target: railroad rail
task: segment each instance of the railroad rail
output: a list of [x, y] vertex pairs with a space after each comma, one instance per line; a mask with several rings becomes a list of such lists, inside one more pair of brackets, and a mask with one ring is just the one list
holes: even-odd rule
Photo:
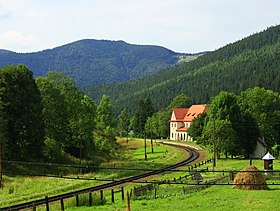
[[[165, 172], [169, 170], [175, 169], [182, 166], [186, 165], [196, 160], [199, 156], [198, 150], [185, 145], [179, 144], [181, 145], [171, 142], [157, 142], [159, 143], [176, 147], [181, 148], [185, 150], [189, 153], [188, 157], [182, 161], [172, 165], [156, 170], [137, 175], [122, 179], [103, 184], [78, 190], [58, 195], [54, 196], [48, 197], [48, 203], [53, 202], [73, 197], [84, 193], [93, 192], [113, 187], [119, 185], [131, 182], [151, 176]], [[29, 208], [36, 206], [42, 205], [46, 203], [46, 199], [44, 198], [42, 199], [36, 200], [6, 207], [0, 208], [0, 210], [19, 210]]]

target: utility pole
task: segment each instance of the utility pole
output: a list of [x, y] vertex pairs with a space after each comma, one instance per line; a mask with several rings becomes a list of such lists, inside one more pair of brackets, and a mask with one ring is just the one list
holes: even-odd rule
[[82, 162], [82, 148], [84, 147], [83, 144], [84, 133], [82, 132], [80, 136], [80, 140], [79, 153], [79, 164], [80, 168], [79, 169], [79, 173], [82, 174], [82, 166], [81, 168]]
[[4, 187], [3, 186], [2, 179], [2, 168], [3, 170], [2, 165], [2, 137], [0, 133], [0, 188]]
[[215, 120], [213, 117], [213, 135], [212, 133], [213, 137], [213, 149], [214, 147], [213, 156], [213, 170], [214, 172], [214, 168], [216, 167], [216, 147], [215, 132]]
[[146, 130], [144, 133], [144, 141], [145, 155], [145, 160], [147, 160], [147, 156], [146, 145]]
[[152, 153], [154, 153], [153, 143], [153, 139], [151, 137], [151, 143]]

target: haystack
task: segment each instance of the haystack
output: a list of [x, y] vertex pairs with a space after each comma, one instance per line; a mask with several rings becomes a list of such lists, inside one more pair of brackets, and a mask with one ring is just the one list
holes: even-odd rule
[[234, 180], [234, 184], [233, 188], [236, 188], [246, 190], [267, 190], [268, 188], [267, 184], [263, 176], [259, 170], [253, 165], [251, 165], [245, 168], [237, 174]]

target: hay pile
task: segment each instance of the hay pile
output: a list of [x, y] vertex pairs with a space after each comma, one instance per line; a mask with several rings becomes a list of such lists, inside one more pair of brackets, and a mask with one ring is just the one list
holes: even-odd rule
[[234, 180], [234, 184], [233, 188], [236, 188], [246, 190], [267, 190], [268, 188], [267, 184], [263, 176], [259, 170], [253, 165], [252, 165], [245, 168], [237, 174]]

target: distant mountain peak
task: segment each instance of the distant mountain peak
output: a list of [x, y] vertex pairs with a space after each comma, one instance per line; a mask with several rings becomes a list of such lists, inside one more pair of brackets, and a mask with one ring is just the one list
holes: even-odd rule
[[82, 86], [98, 84], [106, 84], [116, 82], [122, 82], [143, 77], [163, 70], [172, 65], [177, 64], [179, 56], [179, 54], [161, 46], [129, 44], [121, 40], [114, 41], [108, 40], [83, 39], [50, 49], [32, 53], [16, 53], [10, 54], [9, 51], [3, 50], [0, 51], [0, 68], [9, 64], [17, 65], [21, 63], [26, 65], [34, 74], [34, 76], [44, 76], [50, 70], [58, 71], [70, 76], [74, 79], [78, 86]]
[[14, 53], [13, 51], [2, 49], [0, 49], [0, 54], [3, 54]]

